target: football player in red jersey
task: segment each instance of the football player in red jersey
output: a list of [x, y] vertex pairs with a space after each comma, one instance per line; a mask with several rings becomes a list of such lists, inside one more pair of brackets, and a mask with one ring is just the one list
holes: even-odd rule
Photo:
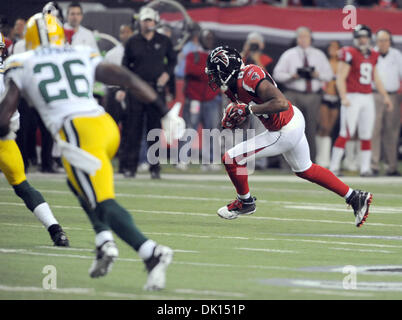
[[379, 54], [370, 47], [371, 32], [370, 28], [364, 25], [357, 25], [353, 32], [354, 46], [344, 47], [340, 50], [339, 55], [341, 61], [338, 67], [336, 85], [341, 98], [340, 129], [339, 136], [335, 142], [332, 152], [330, 170], [338, 175], [340, 170], [341, 161], [343, 156], [346, 142], [357, 133], [361, 144], [360, 165], [360, 176], [372, 176], [370, 167], [371, 157], [371, 139], [373, 131], [375, 118], [375, 110], [374, 99], [372, 93], [372, 82], [374, 82], [379, 93], [383, 95], [385, 103], [390, 111], [394, 107], [379, 77], [376, 66]]
[[308, 143], [304, 132], [305, 126], [305, 121], [299, 109], [291, 104], [281, 92], [272, 77], [257, 65], [244, 65], [240, 55], [236, 50], [228, 47], [217, 47], [208, 55], [206, 71], [209, 77], [210, 86], [215, 90], [219, 88], [225, 93], [232, 102], [227, 106], [222, 121], [222, 127], [232, 129], [241, 125], [250, 114], [254, 114], [263, 123], [267, 130], [259, 135], [236, 145], [224, 154], [223, 161], [227, 172], [237, 191], [237, 197], [234, 201], [218, 210], [218, 216], [227, 219], [234, 219], [241, 215], [253, 214], [256, 210], [255, 198], [250, 195], [246, 163], [253, 158], [274, 156], [282, 154], [294, 172], [300, 177], [320, 185], [332, 191], [345, 198], [347, 203], [353, 207], [356, 226], [359, 227], [366, 221], [372, 197], [372, 193], [352, 189], [341, 181], [329, 170], [311, 162]]

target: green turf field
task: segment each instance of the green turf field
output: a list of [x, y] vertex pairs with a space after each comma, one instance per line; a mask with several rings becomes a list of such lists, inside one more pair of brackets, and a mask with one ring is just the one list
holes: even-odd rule
[[[159, 292], [146, 292], [142, 290], [146, 277], [143, 264], [133, 250], [117, 238], [120, 254], [110, 274], [101, 279], [91, 279], [87, 273], [93, 258], [94, 235], [87, 218], [66, 186], [64, 175], [50, 175], [30, 174], [28, 178], [32, 185], [42, 192], [70, 238], [71, 248], [54, 248], [47, 232], [14, 194], [4, 177], [0, 176], [0, 299], [398, 299], [402, 299], [402, 178], [344, 178], [353, 187], [367, 189], [374, 194], [372, 210], [363, 228], [355, 228], [353, 214], [341, 198], [317, 186], [290, 175], [258, 175], [251, 177], [252, 192], [257, 198], [257, 211], [254, 215], [230, 221], [220, 219], [214, 212], [234, 198], [234, 190], [225, 174], [195, 174], [177, 175], [169, 173], [160, 181], [150, 180], [147, 174], [134, 179], [126, 179], [116, 175], [117, 200], [131, 212], [137, 224], [145, 234], [162, 244], [172, 247], [175, 251], [174, 259], [169, 269], [166, 290]], [[44, 266], [53, 265], [57, 273], [57, 290], [43, 289]], [[342, 283], [353, 287], [353, 274], [342, 274], [343, 267], [349, 265], [356, 267], [356, 289], [345, 290]]]

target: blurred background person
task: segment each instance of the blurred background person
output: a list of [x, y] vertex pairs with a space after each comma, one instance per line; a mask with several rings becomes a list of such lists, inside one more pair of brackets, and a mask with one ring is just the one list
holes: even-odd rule
[[[185, 85], [184, 90], [185, 102], [183, 112], [183, 117], [186, 123], [186, 127], [197, 130], [201, 123], [203, 129], [217, 129], [220, 121], [220, 112], [222, 108], [222, 99], [218, 90], [214, 91], [209, 87], [207, 74], [205, 72], [205, 68], [209, 52], [215, 47], [215, 37], [212, 31], [203, 29], [200, 33], [200, 43], [203, 48], [186, 54], [185, 67]], [[211, 138], [209, 143], [203, 140], [202, 155], [203, 155], [202, 164], [202, 168], [204, 171], [220, 169], [220, 154], [219, 141]], [[188, 164], [180, 161], [176, 168], [186, 170]], [[179, 149], [187, 142], [183, 141], [179, 141]], [[214, 158], [214, 150], [219, 152]], [[205, 145], [210, 145], [207, 151]]]
[[340, 120], [340, 126], [339, 135], [334, 144], [332, 151], [330, 166], [330, 170], [337, 175], [340, 175], [341, 164], [345, 149], [346, 142], [357, 134], [360, 144], [360, 176], [365, 177], [369, 177], [373, 175], [371, 168], [371, 142], [375, 119], [375, 107], [373, 95], [372, 84], [374, 82], [383, 99], [384, 104], [389, 108], [393, 107], [392, 102], [389, 97], [378, 74], [377, 65], [379, 54], [371, 46], [371, 29], [365, 25], [357, 25], [353, 32], [353, 46], [348, 46], [341, 48], [339, 56], [340, 60], [336, 78], [336, 85], [341, 99]]
[[271, 74], [272, 70], [271, 66], [273, 61], [271, 57], [264, 53], [263, 52], [265, 45], [263, 36], [257, 32], [252, 32], [248, 34], [246, 41], [243, 46], [243, 51], [242, 49], [241, 55], [245, 64], [254, 64], [259, 66], [263, 68], [263, 69]]
[[14, 26], [10, 33], [12, 44], [9, 51], [9, 54], [19, 53], [25, 51], [25, 42], [23, 45], [22, 51], [18, 50], [19, 49], [15, 50], [17, 48], [15, 47], [17, 43], [24, 40], [24, 36], [25, 24], [26, 22], [24, 18], [17, 18], [14, 24]]
[[81, 45], [86, 45], [90, 47], [99, 52], [99, 49], [94, 35], [92, 31], [82, 26], [81, 23], [84, 15], [82, 7], [79, 2], [73, 2], [69, 4], [67, 11], [67, 21], [64, 25], [64, 29], [66, 32], [66, 39], [72, 46]]
[[189, 39], [178, 54], [177, 59], [177, 65], [175, 66], [174, 73], [178, 79], [184, 79], [185, 75], [186, 56], [191, 52], [200, 51], [204, 50], [200, 42], [200, 36], [201, 28], [199, 24], [195, 23], [191, 27], [191, 34]]
[[[170, 78], [169, 74], [173, 72], [177, 59], [171, 40], [166, 36], [156, 32], [157, 26], [159, 22], [159, 15], [154, 9], [147, 7], [142, 7], [139, 13], [140, 32], [130, 37], [126, 44], [123, 59], [123, 65], [139, 76], [156, 90], [161, 100], [166, 102], [165, 98], [166, 86]], [[127, 121], [128, 125], [123, 126], [123, 130], [129, 130], [122, 135], [127, 138], [123, 148], [124, 158], [124, 177], [134, 177], [137, 169], [143, 133], [144, 121], [146, 125], [146, 136], [151, 129], [161, 129], [160, 117], [153, 108], [146, 104], [139, 101], [133, 96], [128, 93], [127, 100]], [[151, 178], [156, 179], [160, 179], [160, 163], [150, 165]], [[149, 141], [148, 146], [152, 145], [155, 141]]]
[[388, 30], [382, 29], [376, 33], [376, 49], [380, 54], [378, 60], [377, 67], [379, 76], [393, 104], [393, 109], [388, 108], [383, 99], [380, 93], [377, 92], [374, 85], [374, 96], [376, 115], [372, 143], [372, 152], [371, 167], [374, 174], [377, 175], [380, 169], [380, 162], [383, 158], [387, 176], [400, 176], [398, 169], [398, 157], [397, 153], [400, 134], [401, 120], [401, 97], [398, 93], [402, 79], [402, 53], [397, 49], [392, 47], [392, 35]]
[[328, 60], [324, 53], [320, 50], [312, 46], [312, 31], [306, 27], [300, 27], [296, 30], [297, 46], [289, 49], [283, 53], [274, 69], [273, 75], [275, 80], [283, 84], [285, 88], [285, 96], [295, 105], [301, 110], [306, 121], [305, 133], [309, 144], [311, 160], [315, 163], [316, 149], [316, 145], [315, 140], [317, 128], [317, 123], [319, 115], [319, 109], [321, 102], [321, 89], [324, 83], [333, 79], [333, 73]]
[[333, 79], [325, 85], [320, 108], [318, 132], [316, 138], [317, 153], [316, 156], [316, 163], [329, 169], [332, 144], [332, 132], [339, 115], [340, 103], [340, 99], [337, 92], [336, 85], [335, 76], [338, 66], [339, 61], [338, 56], [338, 50], [342, 47], [338, 41], [331, 41], [325, 50], [334, 75]]

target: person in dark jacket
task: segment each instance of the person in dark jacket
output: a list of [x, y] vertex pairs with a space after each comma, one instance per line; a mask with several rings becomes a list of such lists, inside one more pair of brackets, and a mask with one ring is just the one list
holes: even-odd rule
[[[169, 74], [172, 74], [177, 58], [171, 40], [166, 36], [156, 32], [157, 25], [159, 21], [159, 15], [154, 9], [147, 7], [143, 7], [140, 11], [139, 16], [140, 32], [132, 36], [126, 43], [123, 58], [123, 65], [139, 76], [157, 91], [161, 100], [165, 103], [165, 98], [166, 86], [169, 80]], [[124, 177], [135, 177], [138, 164], [144, 123], [146, 124], [146, 133], [153, 129], [161, 128], [160, 118], [158, 114], [146, 104], [139, 101], [132, 95], [127, 94], [127, 116], [123, 125], [122, 140], [124, 139], [121, 162], [120, 169], [124, 171]], [[158, 163], [150, 166], [151, 178], [160, 179], [160, 164]], [[149, 141], [148, 146], [154, 143], [154, 141]]]

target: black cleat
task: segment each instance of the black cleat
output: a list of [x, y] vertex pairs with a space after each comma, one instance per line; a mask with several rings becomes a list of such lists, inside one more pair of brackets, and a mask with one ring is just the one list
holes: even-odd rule
[[230, 219], [235, 219], [240, 215], [248, 215], [253, 214], [256, 210], [256, 199], [255, 197], [251, 197], [245, 200], [244, 200], [237, 198], [229, 204], [219, 209], [218, 208], [217, 214], [222, 218], [232, 220]]
[[91, 278], [96, 278], [106, 276], [111, 270], [114, 262], [118, 256], [118, 250], [116, 245], [114, 241], [105, 241], [101, 246], [96, 248], [96, 256], [89, 270], [89, 274]]
[[52, 240], [54, 244], [54, 246], [67, 247], [69, 247], [69, 241], [66, 234], [63, 230], [59, 224], [53, 224], [55, 225], [51, 225], [48, 229], [48, 231]]
[[372, 201], [372, 195], [371, 193], [359, 190], [354, 190], [347, 200], [346, 201], [347, 204], [353, 208], [355, 217], [355, 223], [357, 227], [361, 227], [363, 225], [367, 218], [369, 213], [369, 207]]

